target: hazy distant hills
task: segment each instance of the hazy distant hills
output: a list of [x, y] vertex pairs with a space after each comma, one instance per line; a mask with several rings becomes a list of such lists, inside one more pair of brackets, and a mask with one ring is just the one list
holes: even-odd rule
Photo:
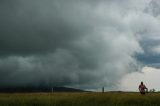
[[72, 88], [64, 87], [54, 87], [53, 90], [53, 92], [84, 92], [84, 90]]
[[13, 88], [7, 87], [9, 88], [0, 88], [0, 92], [86, 92], [84, 90], [72, 88], [66, 87], [55, 87], [51, 88], [47, 87], [11, 87]]

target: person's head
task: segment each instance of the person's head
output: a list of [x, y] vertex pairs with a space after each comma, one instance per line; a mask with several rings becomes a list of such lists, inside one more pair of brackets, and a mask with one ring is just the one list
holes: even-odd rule
[[141, 80], [141, 85], [143, 85], [143, 82]]

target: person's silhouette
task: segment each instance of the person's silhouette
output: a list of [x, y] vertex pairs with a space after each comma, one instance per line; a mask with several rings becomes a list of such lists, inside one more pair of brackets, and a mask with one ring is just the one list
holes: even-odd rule
[[145, 93], [148, 89], [146, 87], [143, 83], [142, 81], [141, 84], [139, 86], [139, 90], [142, 95], [145, 95]]

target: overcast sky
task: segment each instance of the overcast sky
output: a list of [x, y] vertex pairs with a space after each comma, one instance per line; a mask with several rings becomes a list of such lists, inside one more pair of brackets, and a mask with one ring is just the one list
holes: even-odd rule
[[[145, 83], [155, 83], [155, 78], [160, 72], [160, 59], [160, 1], [158, 0], [1, 0], [0, 3], [0, 76], [0, 87], [15, 87], [38, 86], [44, 86], [48, 87], [57, 86], [69, 86], [84, 89], [100, 89], [103, 85], [106, 90], [137, 90], [137, 87], [141, 80]], [[153, 84], [152, 86], [160, 90], [160, 86], [155, 85]], [[140, 76], [139, 80], [132, 80], [138, 75]], [[146, 73], [148, 69], [151, 73]], [[129, 76], [136, 76], [134, 77], [127, 77]], [[132, 85], [133, 82], [135, 86]]]

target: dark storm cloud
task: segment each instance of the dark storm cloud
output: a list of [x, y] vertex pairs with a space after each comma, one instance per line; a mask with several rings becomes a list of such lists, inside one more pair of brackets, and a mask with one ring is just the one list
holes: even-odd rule
[[151, 0], [148, 7], [145, 9], [145, 11], [150, 13], [151, 14], [156, 17], [159, 16], [160, 12], [160, 6], [159, 8], [160, 4], [160, 1], [156, 0]]
[[[85, 31], [85, 26], [75, 26], [77, 20], [77, 24], [78, 22], [79, 18], [75, 16], [74, 11], [69, 3], [65, 5], [63, 3], [55, 1], [23, 1], [16, 0], [16, 1], [7, 1], [1, 4], [1, 8], [0, 10], [1, 16], [0, 20], [1, 22], [0, 29], [1, 35], [0, 37], [1, 41], [0, 46], [1, 50], [1, 54], [18, 54], [22, 55], [23, 54], [27, 55], [29, 54], [50, 52], [55, 50], [56, 48], [60, 48], [68, 45], [71, 39], [71, 41], [78, 38], [78, 37], [80, 33]], [[70, 21], [75, 18], [75, 23]]]
[[[113, 89], [117, 84], [120, 78], [127, 73], [138, 70], [139, 66], [135, 57], [135, 54], [144, 52], [140, 46], [139, 41], [142, 35], [145, 35], [146, 25], [146, 20], [139, 22], [141, 20], [148, 14], [145, 10], [148, 2], [148, 0], [135, 1], [131, 0], [122, 0], [121, 2], [117, 0], [66, 0], [26, 0], [20, 0], [8, 1], [0, 1], [0, 49], [0, 86], [37, 86], [41, 85], [50, 86], [70, 86], [93, 89], [105, 86]], [[140, 10], [140, 14], [136, 12]]]

